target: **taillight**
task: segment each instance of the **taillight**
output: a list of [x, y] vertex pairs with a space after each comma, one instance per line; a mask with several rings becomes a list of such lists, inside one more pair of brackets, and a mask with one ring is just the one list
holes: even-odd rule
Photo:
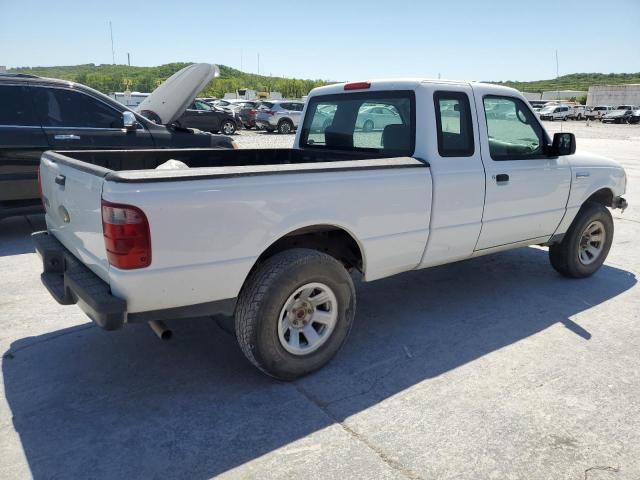
[[136, 207], [128, 205], [115, 204], [102, 200], [102, 214], [103, 232], [108, 261], [112, 266], [122, 269], [134, 269], [148, 267], [151, 263], [151, 243], [149, 226], [146, 216], [143, 211]]
[[350, 83], [346, 83], [344, 86], [344, 90], [346, 91], [350, 90], [369, 89], [372, 83], [368, 82], [352, 82]]
[[42, 205], [46, 212], [46, 204], [45, 199], [43, 193], [42, 185], [41, 172], [41, 168], [39, 165], [37, 172], [38, 185], [40, 197], [42, 204]]
[[275, 115], [275, 112], [271, 110], [266, 110], [265, 113], [271, 116]]

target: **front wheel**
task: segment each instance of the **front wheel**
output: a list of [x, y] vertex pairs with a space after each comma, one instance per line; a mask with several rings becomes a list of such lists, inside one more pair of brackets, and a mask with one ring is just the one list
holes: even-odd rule
[[614, 226], [611, 214], [606, 207], [598, 203], [587, 203], [580, 210], [561, 243], [553, 245], [549, 248], [550, 261], [554, 269], [566, 277], [575, 278], [583, 278], [591, 275], [597, 271], [604, 262], [608, 254], [613, 240]]
[[374, 128], [374, 124], [372, 120], [367, 120], [364, 122], [363, 129], [366, 132], [371, 132]]
[[263, 372], [281, 380], [292, 380], [317, 370], [330, 361], [343, 344], [352, 326], [355, 313], [355, 292], [352, 280], [344, 266], [333, 257], [318, 251], [299, 248], [284, 251], [273, 256], [257, 267], [248, 279], [239, 296], [235, 317], [236, 336], [240, 346], [247, 359]]
[[222, 125], [221, 128], [222, 132], [226, 135], [233, 135], [236, 131], [236, 124], [233, 122], [229, 120], [225, 120]]

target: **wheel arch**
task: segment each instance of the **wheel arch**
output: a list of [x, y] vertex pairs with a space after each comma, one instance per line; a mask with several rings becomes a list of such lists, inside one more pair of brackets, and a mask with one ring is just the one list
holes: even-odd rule
[[282, 235], [263, 250], [252, 267], [248, 276], [262, 263], [267, 259], [284, 250], [295, 248], [307, 248], [323, 252], [335, 258], [343, 264], [347, 270], [356, 269], [364, 274], [366, 270], [366, 260], [364, 248], [355, 235], [347, 229], [341, 226], [332, 224], [317, 224], [296, 228]]
[[586, 198], [582, 205], [589, 203], [598, 203], [603, 205], [607, 207], [613, 207], [613, 200], [615, 195], [612, 189], [608, 187], [604, 187], [599, 189]]

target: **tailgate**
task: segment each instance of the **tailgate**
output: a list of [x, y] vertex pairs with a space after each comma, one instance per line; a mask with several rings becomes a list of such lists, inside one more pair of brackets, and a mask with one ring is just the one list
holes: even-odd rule
[[46, 208], [46, 221], [48, 229], [71, 253], [102, 279], [108, 283], [108, 264], [103, 234], [101, 211], [101, 202], [103, 178], [109, 170], [70, 159], [56, 152], [45, 152], [41, 159], [40, 171], [43, 197]]

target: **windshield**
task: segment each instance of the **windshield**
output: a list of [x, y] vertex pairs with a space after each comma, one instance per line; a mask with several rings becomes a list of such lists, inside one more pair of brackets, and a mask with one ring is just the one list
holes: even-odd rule
[[391, 91], [389, 92], [358, 92], [314, 97], [310, 99], [300, 138], [300, 147], [339, 150], [366, 151], [399, 156], [412, 156], [415, 140], [415, 99], [413, 91]]

